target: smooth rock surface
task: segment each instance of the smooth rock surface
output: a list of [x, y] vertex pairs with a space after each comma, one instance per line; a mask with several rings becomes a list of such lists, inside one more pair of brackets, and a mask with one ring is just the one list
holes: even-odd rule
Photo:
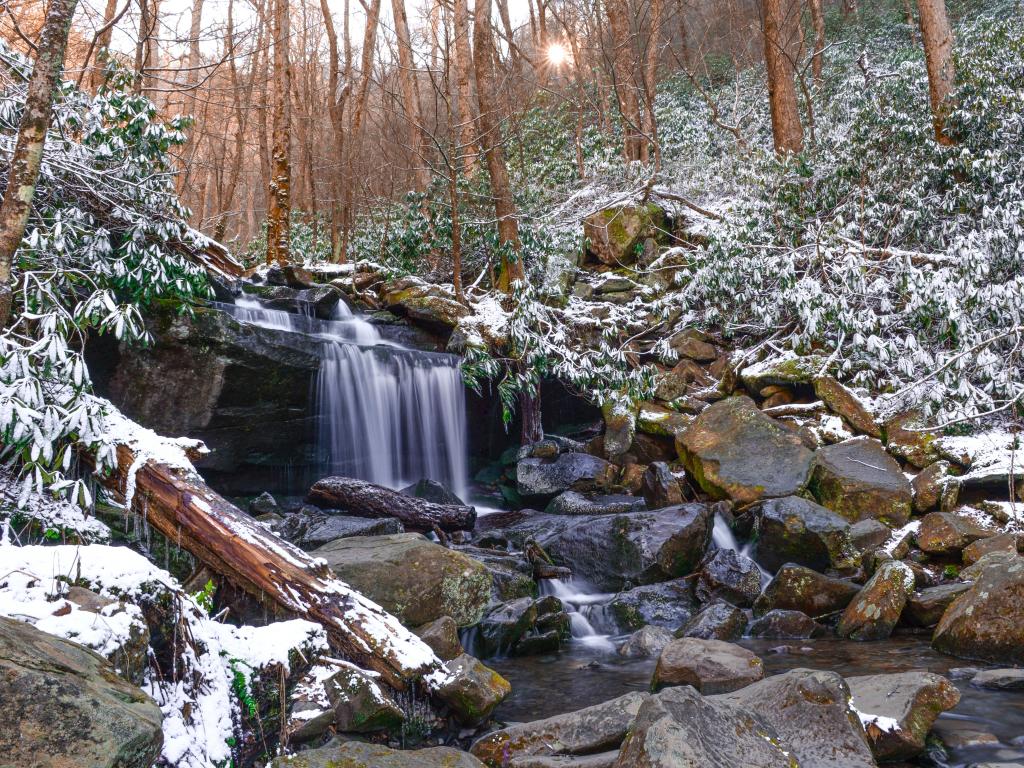
[[882, 563], [871, 578], [843, 612], [836, 632], [840, 637], [856, 640], [880, 640], [890, 636], [901, 615], [915, 584], [914, 575], [910, 568], [900, 561], [890, 560]]
[[860, 591], [861, 587], [850, 581], [832, 578], [798, 564], [786, 564], [780, 568], [754, 604], [754, 616], [761, 616], [774, 609], [796, 610], [817, 619], [843, 610]]
[[705, 640], [693, 638], [675, 639], [663, 648], [652, 678], [652, 689], [657, 690], [672, 685], [690, 685], [705, 695], [730, 692], [764, 678], [764, 666], [762, 660], [750, 651], [737, 645], [716, 640]]
[[396, 750], [383, 745], [355, 741], [341, 742], [336, 741], [319, 748], [304, 751], [296, 755], [275, 758], [270, 764], [270, 768], [482, 768], [483, 764], [470, 754], [450, 747], [436, 747], [412, 750]]
[[809, 486], [818, 502], [852, 522], [870, 518], [878, 519], [892, 527], [899, 527], [906, 523], [912, 511], [912, 488], [897, 462], [887, 453], [879, 441], [864, 436], [821, 448], [816, 452], [813, 471]]
[[747, 618], [743, 610], [723, 601], [715, 601], [705, 606], [678, 630], [676, 634], [680, 637], [710, 640], [728, 641], [737, 640], [743, 635], [747, 625]]
[[856, 557], [850, 535], [850, 524], [845, 518], [814, 502], [795, 496], [790, 496], [761, 502], [753, 508], [754, 524], [752, 555], [767, 571], [773, 572], [786, 563], [796, 563], [818, 571], [847, 568], [855, 565]]

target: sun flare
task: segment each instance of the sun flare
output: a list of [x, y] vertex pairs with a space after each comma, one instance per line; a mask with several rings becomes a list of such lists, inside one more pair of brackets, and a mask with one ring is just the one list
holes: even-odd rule
[[565, 45], [561, 43], [553, 43], [548, 46], [546, 55], [549, 62], [554, 66], [559, 67], [565, 64], [569, 61], [569, 52]]

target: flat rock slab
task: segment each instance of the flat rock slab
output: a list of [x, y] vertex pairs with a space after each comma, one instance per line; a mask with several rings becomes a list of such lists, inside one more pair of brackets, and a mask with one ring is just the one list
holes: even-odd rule
[[959, 690], [943, 676], [916, 670], [897, 674], [873, 675], [847, 678], [854, 706], [865, 729], [874, 755], [880, 761], [912, 759], [924, 749], [927, 736], [938, 715], [956, 706], [960, 698]]
[[754, 533], [751, 555], [768, 571], [773, 572], [786, 563], [794, 562], [821, 572], [830, 568], [842, 569], [855, 565], [857, 558], [850, 536], [850, 523], [840, 515], [812, 501], [796, 496], [790, 496], [761, 502], [753, 507]]
[[672, 685], [690, 685], [703, 694], [725, 693], [745, 686], [762, 679], [764, 675], [764, 665], [760, 658], [745, 648], [726, 642], [693, 638], [681, 638], [671, 642], [662, 650], [652, 680], [652, 688], [656, 690]]
[[903, 622], [912, 626], [925, 628], [935, 626], [954, 599], [971, 588], [971, 583], [957, 582], [917, 590], [909, 596], [902, 617]]
[[586, 755], [614, 750], [619, 747], [642, 704], [650, 695], [645, 693], [635, 692], [581, 710], [536, 721], [514, 725], [487, 735], [474, 743], [470, 752], [492, 768], [504, 768], [512, 760], [528, 756]]
[[981, 525], [973, 519], [950, 512], [933, 512], [924, 517], [915, 535], [916, 543], [921, 550], [930, 554], [941, 555], [958, 553], [974, 542], [993, 536], [996, 532]]
[[906, 524], [912, 511], [912, 488], [897, 462], [887, 453], [878, 440], [861, 437], [821, 448], [816, 452], [810, 488], [818, 502], [852, 522], [870, 518], [879, 519], [894, 528]]
[[749, 503], [763, 498], [795, 495], [804, 488], [809, 478], [813, 456], [795, 433], [788, 430], [760, 411], [750, 398], [739, 396], [724, 399], [706, 408], [696, 417], [677, 442], [677, 448], [689, 473], [707, 493], [717, 498], [729, 498], [740, 503]]
[[483, 768], [483, 764], [470, 754], [450, 747], [437, 747], [415, 750], [395, 750], [383, 745], [352, 741], [339, 743], [335, 741], [316, 749], [304, 751], [296, 755], [275, 758], [270, 764], [270, 768], [354, 768]]
[[800, 565], [789, 563], [781, 567], [754, 604], [754, 616], [761, 616], [774, 609], [796, 610], [817, 619], [843, 610], [859, 592], [861, 587], [850, 581], [832, 578]]
[[1009, 669], [997, 669], [981, 671], [971, 679], [971, 685], [977, 687], [996, 690], [1024, 690], [1024, 669], [1018, 668]]
[[517, 485], [519, 493], [524, 496], [553, 496], [568, 490], [585, 492], [598, 490], [608, 486], [614, 473], [612, 465], [598, 457], [583, 453], [562, 453], [554, 459], [528, 458], [519, 461], [516, 470]]

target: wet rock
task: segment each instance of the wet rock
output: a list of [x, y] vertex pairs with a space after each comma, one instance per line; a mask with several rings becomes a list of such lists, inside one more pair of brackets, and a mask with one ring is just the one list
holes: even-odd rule
[[619, 514], [642, 511], [646, 508], [644, 501], [633, 496], [623, 495], [605, 495], [589, 496], [573, 491], [565, 491], [554, 498], [545, 508], [545, 512], [549, 514], [572, 515], [586, 515]]
[[891, 560], [882, 563], [875, 573], [844, 611], [837, 628], [837, 634], [841, 637], [856, 640], [877, 640], [889, 637], [901, 615], [915, 584], [913, 572], [902, 562]]
[[743, 636], [747, 623], [747, 616], [741, 609], [722, 601], [717, 601], [707, 605], [696, 614], [675, 633], [678, 637], [710, 640], [729, 641], [736, 640]]
[[832, 377], [827, 375], [814, 377], [813, 384], [815, 393], [833, 413], [838, 414], [855, 430], [875, 438], [882, 438], [882, 431], [875, 418], [862, 401], [856, 394]]
[[438, 504], [464, 506], [466, 505], [454, 492], [442, 483], [434, 480], [424, 478], [413, 484], [402, 489], [401, 493]]
[[443, 616], [433, 621], [416, 627], [413, 630], [424, 642], [441, 660], [446, 661], [452, 660], [464, 652], [459, 636], [457, 623], [450, 616]]
[[915, 512], [923, 513], [933, 510], [939, 506], [947, 482], [951, 476], [951, 464], [946, 461], [938, 461], [926, 467], [917, 474], [911, 482], [913, 493], [913, 507]]
[[785, 563], [797, 563], [819, 571], [830, 568], [841, 569], [853, 566], [857, 559], [850, 536], [850, 526], [847, 520], [823, 506], [796, 496], [762, 501], [753, 507], [754, 525], [752, 556], [767, 570], [774, 572]]
[[553, 496], [567, 490], [584, 491], [597, 491], [608, 487], [612, 481], [614, 472], [612, 465], [603, 459], [584, 453], [564, 453], [553, 459], [528, 458], [518, 462], [516, 472], [518, 492], [524, 496]]
[[[1024, 665], [1024, 558], [1016, 557], [1006, 563], [984, 568], [971, 588], [956, 598], [943, 615], [933, 635], [932, 645], [939, 651], [964, 658], [984, 660], [996, 663]], [[988, 555], [972, 568], [976, 567], [995, 555]]]
[[323, 747], [304, 751], [294, 755], [275, 758], [270, 764], [270, 768], [364, 768], [482, 768], [483, 764], [470, 754], [451, 747], [436, 747], [412, 750], [395, 750], [384, 745], [355, 741], [333, 741]]
[[665, 212], [657, 205], [649, 204], [644, 206], [627, 205], [606, 209], [590, 215], [584, 219], [583, 230], [589, 252], [602, 263], [613, 266], [626, 266], [636, 262], [640, 246], [646, 238], [665, 239]]
[[492, 594], [494, 601], [505, 601], [525, 597], [534, 597], [538, 591], [534, 576], [536, 568], [522, 553], [470, 546], [461, 546], [456, 550], [483, 564], [491, 578], [493, 586]]
[[523, 598], [500, 604], [489, 610], [480, 623], [479, 628], [483, 647], [487, 655], [526, 655], [557, 650], [563, 639], [569, 636], [570, 622], [560, 600], [552, 595], [537, 599]]
[[901, 760], [913, 758], [923, 750], [930, 729], [940, 714], [956, 706], [960, 699], [959, 691], [945, 678], [936, 674], [917, 670], [904, 673], [851, 677], [846, 680], [853, 698], [852, 704], [857, 709], [876, 759], [883, 761]]
[[658, 690], [667, 686], [690, 685], [704, 695], [730, 692], [764, 678], [764, 666], [761, 659], [746, 649], [728, 642], [687, 637], [674, 640], [662, 649], [652, 680], [652, 690]]
[[613, 768], [701, 768], [715, 766], [742, 766], [746, 768], [793, 768], [794, 763], [788, 753], [789, 745], [783, 745], [767, 733], [763, 722], [751, 711], [724, 701], [704, 697], [688, 686], [667, 689], [645, 701], [627, 735]]
[[969, 583], [956, 582], [948, 584], [936, 586], [916, 591], [909, 596], [903, 614], [903, 621], [912, 626], [927, 628], [936, 626], [945, 611], [955, 598], [971, 588]]
[[254, 516], [275, 513], [280, 513], [281, 510], [272, 494], [268, 492], [264, 492], [249, 502], [249, 512]]
[[642, 494], [647, 507], [651, 509], [658, 509], [683, 503], [683, 495], [678, 483], [665, 462], [655, 462], [650, 464], [643, 474], [642, 479]]
[[755, 616], [761, 616], [774, 609], [796, 610], [818, 619], [845, 609], [860, 590], [859, 586], [849, 581], [829, 577], [802, 566], [794, 564], [786, 564], [780, 568], [753, 606]]
[[710, 698], [716, 702], [727, 702], [757, 714], [774, 740], [789, 752], [789, 758], [802, 768], [875, 768], [875, 763], [863, 730], [849, 704], [849, 688], [843, 679], [835, 672], [795, 669], [766, 679], [731, 693]]
[[331, 285], [318, 285], [300, 292], [297, 298], [297, 304], [306, 305], [300, 308], [310, 312], [317, 318], [328, 320], [335, 318], [338, 304], [343, 300], [343, 295], [340, 289]]
[[739, 607], [750, 607], [761, 592], [761, 575], [757, 566], [753, 561], [731, 549], [718, 549], [708, 555], [700, 568], [695, 586], [695, 596], [702, 602], [710, 602], [716, 599], [721, 599]]
[[4, 765], [38, 768], [66, 768], [70, 766], [87, 766], [99, 768], [149, 768], [159, 757], [163, 741], [161, 710], [149, 696], [116, 675], [108, 662], [99, 655], [79, 645], [42, 632], [27, 624], [0, 617], [0, 696], [4, 709], [4, 724], [0, 729], [0, 748]]
[[690, 579], [676, 579], [651, 585], [641, 586], [615, 595], [606, 607], [605, 611], [616, 624], [620, 631], [631, 631], [650, 625], [674, 631], [684, 625], [697, 609], [697, 604], [693, 596]]
[[681, 413], [670, 408], [650, 402], [642, 402], [639, 406], [637, 416], [637, 429], [646, 434], [654, 436], [674, 438], [682, 434], [693, 420], [693, 415]]
[[398, 728], [405, 719], [403, 712], [393, 700], [385, 694], [379, 685], [369, 676], [353, 668], [342, 667], [324, 682], [324, 688], [334, 712], [334, 722], [338, 731], [349, 733], [370, 733], [382, 731], [389, 732]]
[[619, 655], [628, 658], [649, 658], [658, 656], [661, 652], [674, 638], [673, 632], [663, 627], [648, 625], [638, 630], [629, 637], [618, 650]]
[[849, 529], [850, 539], [856, 551], [862, 553], [880, 548], [887, 542], [892, 535], [892, 530], [879, 520], [871, 518], [853, 523]]
[[445, 666], [451, 677], [437, 689], [437, 697], [449, 706], [458, 720], [463, 723], [472, 725], [485, 721], [511, 691], [511, 687], [507, 680], [472, 656], [464, 653], [452, 660], [446, 662]]
[[442, 616], [451, 616], [459, 626], [469, 626], [479, 621], [491, 595], [492, 580], [483, 565], [461, 553], [438, 545], [417, 534], [405, 533], [395, 535], [355, 537], [337, 540], [313, 551], [312, 555], [324, 558], [337, 576], [402, 620], [405, 624], [414, 626], [433, 621]]
[[903, 526], [910, 517], [912, 502], [912, 488], [900, 467], [876, 439], [861, 437], [819, 449], [816, 454], [810, 488], [819, 503], [854, 522], [868, 518], [876, 518], [893, 527]]
[[750, 637], [778, 639], [806, 639], [818, 636], [824, 633], [825, 628], [805, 614], [798, 611], [775, 609], [754, 620], [749, 627], [747, 633]]
[[974, 520], [954, 513], [934, 512], [927, 515], [921, 520], [921, 524], [915, 535], [917, 545], [921, 550], [930, 554], [943, 555], [958, 553], [970, 544], [981, 539], [994, 535], [995, 531], [983, 527]]
[[609, 701], [576, 711], [532, 722], [514, 725], [485, 736], [472, 745], [470, 752], [492, 768], [503, 768], [515, 760], [529, 756], [586, 755], [608, 751], [619, 747], [643, 702], [650, 698], [648, 693], [633, 692]]
[[995, 690], [1024, 690], [1024, 669], [1016, 668], [1009, 669], [995, 669], [980, 671], [971, 679], [971, 685], [976, 687]]
[[469, 308], [455, 300], [453, 296], [447, 295], [438, 290], [437, 286], [418, 284], [406, 285], [397, 283], [391, 285], [383, 294], [386, 308], [395, 313], [438, 333], [449, 333], [459, 325], [460, 321], [472, 313]]
[[973, 565], [986, 555], [992, 553], [1002, 553], [1011, 557], [1017, 554], [1019, 550], [1020, 540], [1018, 534], [1004, 533], [975, 541], [964, 548], [962, 554], [962, 560], [965, 566]]
[[298, 265], [288, 264], [283, 265], [273, 264], [267, 269], [266, 282], [271, 285], [286, 286], [299, 289], [309, 288], [315, 284], [313, 274], [308, 270]]
[[316, 549], [338, 539], [359, 536], [374, 536], [405, 533], [401, 522], [394, 518], [366, 518], [337, 514], [331, 514], [332, 510], [323, 510], [305, 505], [299, 512], [288, 515], [278, 524], [276, 531], [285, 539], [306, 550]]
[[516, 758], [508, 768], [613, 768], [618, 756], [618, 750], [591, 755], [528, 756]]
[[717, 498], [728, 498], [741, 503], [749, 503], [765, 497], [776, 497], [796, 494], [806, 485], [814, 456], [802, 443], [799, 437], [763, 414], [749, 398], [740, 396], [727, 398], [711, 405], [700, 413], [677, 442], [677, 448], [690, 476], [694, 478], [704, 491]]

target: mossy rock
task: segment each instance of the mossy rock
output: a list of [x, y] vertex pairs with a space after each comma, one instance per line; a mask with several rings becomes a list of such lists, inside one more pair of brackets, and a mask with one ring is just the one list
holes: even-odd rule
[[599, 261], [608, 265], [625, 266], [636, 262], [644, 240], [649, 237], [663, 243], [667, 242], [666, 217], [664, 210], [652, 203], [642, 206], [624, 206], [605, 209], [589, 216], [584, 221], [584, 236], [587, 240], [589, 252]]

